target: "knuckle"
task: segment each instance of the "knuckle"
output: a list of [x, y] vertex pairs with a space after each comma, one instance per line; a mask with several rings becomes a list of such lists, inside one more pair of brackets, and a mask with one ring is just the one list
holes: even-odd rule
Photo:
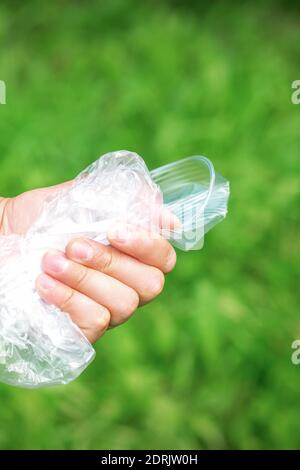
[[173, 270], [176, 264], [177, 258], [176, 252], [174, 248], [169, 244], [169, 245], [165, 258], [164, 267], [163, 269], [164, 273], [167, 273]]
[[74, 291], [70, 288], [71, 289], [67, 289], [63, 299], [62, 300], [59, 306], [62, 311], [68, 312], [72, 305], [74, 296]]
[[164, 274], [159, 269], [155, 269], [153, 272], [152, 276], [150, 276], [149, 282], [147, 290], [147, 297], [150, 299], [157, 297], [162, 291], [164, 286], [165, 280]]
[[85, 267], [78, 265], [77, 271], [76, 273], [74, 282], [76, 289], [80, 289], [79, 290], [83, 288], [87, 281], [88, 273], [89, 275], [89, 270]]
[[128, 294], [126, 300], [121, 308], [119, 313], [122, 318], [127, 319], [135, 312], [139, 305], [139, 297], [137, 293], [132, 289], [128, 289]]
[[89, 327], [84, 329], [84, 333], [89, 341], [94, 344], [106, 331], [109, 327], [110, 321], [110, 314], [109, 310], [104, 307], [101, 306], [101, 308], [98, 313], [99, 314], [96, 314], [92, 322], [89, 326]]
[[110, 321], [110, 312], [104, 307], [102, 307], [98, 314], [95, 317], [93, 321], [93, 326], [92, 324], [91, 329], [95, 331], [96, 335], [99, 336], [108, 328]]
[[113, 261], [113, 254], [111, 250], [109, 249], [104, 249], [100, 248], [97, 252], [94, 257], [93, 262], [96, 268], [100, 271], [104, 272], [108, 272], [111, 268]]
[[129, 310], [130, 308], [131, 313], [134, 313], [137, 308], [138, 308], [139, 304], [139, 297], [137, 293], [132, 288], [131, 298], [129, 303], [130, 305]]

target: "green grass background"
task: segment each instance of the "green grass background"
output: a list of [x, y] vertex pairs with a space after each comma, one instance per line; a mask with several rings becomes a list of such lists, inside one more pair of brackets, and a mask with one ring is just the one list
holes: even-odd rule
[[0, 3], [0, 79], [7, 83], [7, 104], [0, 107], [0, 195], [13, 195], [32, 188], [57, 183], [72, 177], [104, 152], [120, 149], [131, 149], [142, 155], [150, 168], [193, 154], [202, 154], [212, 158], [217, 170], [231, 181], [231, 197], [228, 218], [209, 233], [203, 251], [178, 254], [178, 267], [168, 278], [163, 294], [152, 304], [140, 310], [128, 324], [110, 332], [97, 344], [97, 359], [80, 378], [70, 385], [36, 391], [21, 390], [0, 384], [0, 448], [4, 449], [227, 448], [300, 448], [300, 368], [291, 364], [291, 342], [300, 337], [299, 296], [299, 195], [300, 107], [291, 103], [291, 82], [300, 78], [300, 11], [295, 2], [187, 2], [139, 0], [24, 2], [6, 0]]

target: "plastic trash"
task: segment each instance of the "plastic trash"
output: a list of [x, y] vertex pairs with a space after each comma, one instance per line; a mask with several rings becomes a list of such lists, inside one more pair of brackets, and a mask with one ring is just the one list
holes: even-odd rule
[[[199, 249], [203, 244], [204, 234], [226, 216], [229, 191], [229, 183], [215, 172], [212, 163], [205, 157], [190, 157], [149, 172], [142, 158], [133, 152], [119, 151], [104, 155], [76, 178], [71, 186], [59, 190], [45, 201], [41, 213], [24, 236], [14, 235], [0, 236], [0, 381], [20, 387], [34, 388], [67, 383], [77, 378], [93, 359], [96, 351], [67, 314], [41, 300], [35, 289], [35, 281], [41, 269], [41, 259], [46, 251], [53, 248], [62, 250], [73, 237], [84, 236], [108, 245], [106, 233], [113, 224], [121, 221], [146, 228], [152, 232], [161, 233], [177, 247], [184, 250]], [[159, 214], [164, 205], [181, 221], [175, 229], [160, 229]]]

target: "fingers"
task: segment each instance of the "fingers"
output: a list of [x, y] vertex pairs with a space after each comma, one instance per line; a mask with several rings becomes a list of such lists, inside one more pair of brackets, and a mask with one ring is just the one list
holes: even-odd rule
[[44, 272], [53, 277], [70, 288], [88, 297], [98, 304], [103, 306], [110, 312], [111, 316], [110, 325], [115, 326], [127, 321], [137, 308], [139, 303], [139, 298], [135, 290], [115, 279], [103, 273], [74, 262], [66, 257], [62, 252], [54, 251], [46, 254], [42, 264]]
[[92, 343], [99, 339], [105, 332], [109, 325], [110, 321], [110, 313], [106, 308], [98, 304], [90, 298], [76, 291], [56, 280], [45, 274], [41, 274], [36, 281], [36, 288], [41, 297], [45, 302], [56, 306], [66, 313], [69, 313], [72, 319], [79, 327], [83, 332], [89, 341]]
[[111, 246], [105, 246], [102, 244], [91, 240], [81, 239], [75, 239], [70, 242], [66, 248], [67, 257], [72, 260], [116, 279], [130, 287], [136, 291], [140, 300], [140, 304], [144, 304], [150, 301], [162, 292], [164, 284], [164, 276], [161, 270], [155, 267], [147, 265], [123, 253]]
[[47, 253], [43, 260], [43, 269], [45, 273], [37, 279], [37, 289], [41, 296], [47, 303], [54, 304], [62, 310], [70, 314], [74, 322], [79, 326], [90, 341], [94, 342], [104, 333], [109, 326], [116, 326], [126, 321], [134, 312], [139, 304], [148, 302], [157, 296], [163, 288], [164, 282], [164, 274], [172, 270], [176, 262], [176, 254], [174, 249], [167, 241], [156, 234], [150, 233], [143, 229], [127, 225], [110, 231], [108, 236], [111, 246], [107, 246], [91, 240], [81, 239], [76, 239], [69, 243], [66, 249], [66, 254], [56, 251]]
[[139, 260], [144, 263], [155, 267], [159, 269], [164, 273], [170, 272], [174, 267], [176, 263], [176, 252], [169, 242], [153, 232], [148, 232], [144, 229], [129, 225], [122, 225], [110, 230], [108, 234], [108, 239], [112, 246], [125, 253]]

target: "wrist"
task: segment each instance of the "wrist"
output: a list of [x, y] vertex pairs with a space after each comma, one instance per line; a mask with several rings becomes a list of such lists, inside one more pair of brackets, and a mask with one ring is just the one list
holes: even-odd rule
[[6, 218], [5, 213], [6, 206], [9, 199], [8, 198], [0, 197], [0, 235], [3, 234], [5, 234], [5, 227], [6, 223], [5, 222]]

